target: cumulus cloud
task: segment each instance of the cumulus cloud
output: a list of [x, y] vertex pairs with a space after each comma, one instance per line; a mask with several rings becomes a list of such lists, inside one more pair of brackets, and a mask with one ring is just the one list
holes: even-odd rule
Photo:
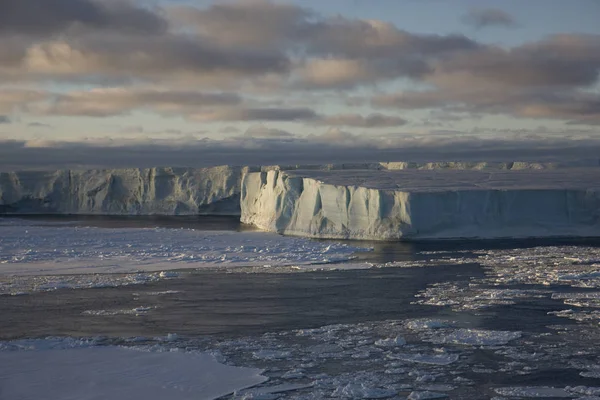
[[502, 10], [494, 8], [473, 8], [461, 18], [463, 22], [478, 29], [495, 26], [506, 27], [516, 27], [517, 23], [511, 15]]

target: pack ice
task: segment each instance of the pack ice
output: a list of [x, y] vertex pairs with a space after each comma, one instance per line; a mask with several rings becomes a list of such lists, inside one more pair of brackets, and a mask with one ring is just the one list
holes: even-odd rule
[[507, 163], [465, 162], [413, 163], [402, 162], [248, 167], [220, 166], [208, 168], [174, 168], [33, 172], [29, 171], [0, 173], [0, 213], [40, 213], [138, 215], [175, 215], [218, 214], [241, 215], [241, 221], [267, 231], [308, 237], [379, 240], [441, 238], [548, 237], [557, 236], [600, 236], [600, 169], [597, 161], [591, 164], [566, 165], [546, 163], [511, 162]]

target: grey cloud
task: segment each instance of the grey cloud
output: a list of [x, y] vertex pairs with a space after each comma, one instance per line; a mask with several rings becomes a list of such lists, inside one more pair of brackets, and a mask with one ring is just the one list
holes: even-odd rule
[[49, 124], [45, 123], [35, 122], [31, 122], [27, 124], [28, 127], [35, 128], [53, 128], [53, 126]]
[[316, 16], [312, 11], [292, 4], [277, 3], [264, 0], [249, 0], [249, 1], [221, 4], [216, 2], [206, 9], [201, 9], [190, 6], [174, 6], [169, 11], [170, 15], [177, 21], [194, 27], [201, 34], [212, 38], [221, 45], [238, 47], [239, 46], [268, 47], [283, 45], [287, 46], [290, 39], [296, 37], [304, 28], [309, 19]]
[[192, 118], [203, 121], [300, 121], [311, 120], [317, 118], [316, 112], [308, 108], [223, 108], [211, 111], [191, 115]]
[[[437, 83], [446, 85], [453, 84], [458, 85], [473, 81], [500, 88], [505, 85], [520, 86], [587, 86], [596, 82], [600, 71], [600, 35], [563, 34], [553, 36], [537, 42], [532, 42], [509, 49], [491, 46], [481, 48], [477, 51], [467, 52], [458, 52], [441, 60], [436, 66], [434, 77]], [[462, 80], [457, 79], [456, 74], [462, 74]], [[446, 76], [448, 82], [443, 81]]]
[[[89, 77], [102, 76], [128, 78], [144, 78], [173, 79], [170, 74], [185, 77], [216, 74], [237, 74], [249, 76], [271, 72], [280, 73], [288, 70], [289, 62], [286, 56], [278, 52], [247, 49], [230, 49], [220, 48], [196, 38], [179, 35], [163, 35], [159, 37], [151, 38], [140, 36], [123, 36], [111, 34], [85, 36], [75, 39], [71, 38], [65, 42], [48, 42], [36, 45], [22, 61], [30, 65], [28, 74], [42, 76], [85, 76]], [[63, 68], [65, 64], [69, 65], [68, 69]]]
[[0, 113], [4, 114], [8, 114], [16, 110], [22, 111], [27, 109], [29, 103], [43, 100], [47, 94], [41, 91], [14, 89], [4, 89], [0, 91]]
[[227, 126], [223, 128], [221, 128], [218, 132], [218, 133], [227, 134], [236, 134], [240, 132], [240, 128], [233, 126]]
[[[329, 85], [326, 79], [320, 79], [312, 74], [305, 75], [304, 65], [300, 65], [301, 79], [297, 86], [320, 87], [347, 87], [404, 76], [417, 78], [431, 71], [428, 58], [438, 57], [448, 52], [475, 49], [481, 45], [463, 35], [417, 35], [399, 29], [392, 24], [373, 20], [348, 19], [341, 17], [325, 17], [298, 6], [261, 0], [213, 5], [207, 9], [197, 9], [188, 7], [176, 8], [173, 12], [178, 20], [193, 24], [203, 35], [218, 43], [233, 47], [246, 46], [274, 49], [308, 59], [309, 63], [320, 59], [346, 61], [347, 65], [353, 62], [362, 63], [361, 71], [354, 70], [355, 77], [346, 73], [347, 79], [334, 79]], [[221, 26], [231, 27], [224, 31]]]
[[138, 109], [146, 109], [165, 114], [185, 115], [196, 112], [204, 107], [215, 106], [230, 106], [239, 104], [242, 100], [237, 94], [225, 93], [217, 93], [190, 91], [167, 91], [163, 90], [115, 88], [111, 89], [97, 89], [85, 92], [75, 92], [57, 95], [48, 95], [48, 102], [39, 104], [35, 107], [30, 107], [33, 111], [41, 114], [56, 115], [79, 116], [102, 117], [126, 114]]
[[245, 133], [244, 132], [244, 137], [257, 138], [287, 138], [295, 136], [289, 132], [283, 130], [272, 128], [262, 125], [256, 125], [247, 129]]
[[11, 123], [11, 119], [8, 116], [4, 115], [0, 115], [0, 124], [9, 124]]
[[508, 50], [494, 47], [488, 47], [466, 53], [459, 52], [438, 61], [435, 71], [425, 79], [433, 88], [429, 90], [376, 95], [372, 100], [372, 105], [376, 107], [407, 109], [438, 108], [450, 111], [468, 113], [506, 114], [518, 117], [560, 119], [580, 124], [596, 124], [600, 117], [599, 101], [600, 97], [597, 92], [584, 90], [597, 83], [600, 70], [600, 35], [557, 35], [537, 42], [529, 43]]
[[436, 90], [405, 92], [399, 94], [381, 95], [373, 98], [372, 105], [378, 107], [405, 109], [419, 109], [438, 108], [455, 113], [480, 114], [504, 114], [518, 117], [559, 119], [575, 121], [580, 124], [596, 124], [600, 119], [600, 95], [586, 92], [540, 88], [527, 90], [521, 89], [504, 91], [500, 90], [490, 92], [486, 90], [466, 88], [444, 88]]
[[[0, 141], [0, 170], [76, 168], [98, 168], [149, 167], [158, 165], [203, 167], [223, 164], [242, 165], [299, 164], [318, 164], [348, 162], [407, 161], [454, 161], [458, 160], [483, 161], [579, 161], [592, 158], [597, 164], [600, 145], [597, 131], [594, 139], [573, 137], [539, 138], [536, 132], [519, 132], [506, 138], [482, 139], [467, 133], [458, 137], [426, 136], [415, 138], [400, 135], [379, 138], [363, 137], [339, 130], [305, 139], [277, 140], [258, 138], [246, 138], [224, 141], [199, 140], [187, 141], [169, 140], [144, 143], [123, 144], [118, 146], [94, 143], [69, 143], [51, 142], [32, 144], [22, 141]], [[344, 141], [340, 144], [335, 140], [340, 138]]]
[[342, 114], [326, 116], [321, 117], [316, 123], [324, 125], [341, 126], [368, 128], [383, 128], [396, 127], [404, 125], [408, 122], [400, 117], [375, 113], [364, 116], [357, 114]]
[[150, 33], [159, 33], [165, 31], [167, 27], [167, 21], [157, 13], [151, 10], [136, 6], [135, 2], [124, 0], [109, 1], [91, 0], [2, 0], [0, 4], [0, 33], [44, 35], [58, 34], [74, 28], [109, 29], [123, 32]]
[[503, 10], [492, 8], [474, 8], [462, 17], [462, 21], [466, 24], [470, 25], [478, 29], [494, 26], [511, 27], [516, 27], [518, 24], [512, 16]]

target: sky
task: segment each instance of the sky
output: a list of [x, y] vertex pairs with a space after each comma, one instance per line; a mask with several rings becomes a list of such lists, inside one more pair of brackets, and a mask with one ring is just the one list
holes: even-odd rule
[[537, 155], [578, 154], [600, 145], [600, 2], [593, 0], [233, 0], [0, 0], [0, 169], [60, 166], [147, 166], [157, 164], [255, 163], [342, 160], [404, 159], [415, 152], [425, 157], [450, 158], [468, 153], [480, 158], [504, 149], [507, 155], [526, 149]]

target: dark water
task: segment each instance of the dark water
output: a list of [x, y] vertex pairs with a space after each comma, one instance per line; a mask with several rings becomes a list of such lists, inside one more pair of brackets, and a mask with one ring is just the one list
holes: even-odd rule
[[[21, 296], [1, 296], [0, 340], [28, 337], [42, 337], [51, 335], [84, 336], [104, 335], [119, 337], [144, 336], [159, 336], [174, 332], [187, 335], [216, 334], [230, 336], [252, 334], [300, 328], [309, 328], [338, 323], [349, 323], [445, 314], [441, 309], [410, 304], [416, 293], [430, 283], [464, 279], [481, 274], [480, 267], [473, 265], [456, 267], [421, 268], [310, 272], [302, 273], [258, 273], [199, 271], [187, 273], [181, 278], [148, 284], [120, 287], [54, 291]], [[133, 309], [140, 306], [157, 308], [148, 314], [139, 316], [123, 315], [92, 317], [81, 313], [87, 310]], [[171, 294], [151, 295], [162, 291], [178, 291]]]

